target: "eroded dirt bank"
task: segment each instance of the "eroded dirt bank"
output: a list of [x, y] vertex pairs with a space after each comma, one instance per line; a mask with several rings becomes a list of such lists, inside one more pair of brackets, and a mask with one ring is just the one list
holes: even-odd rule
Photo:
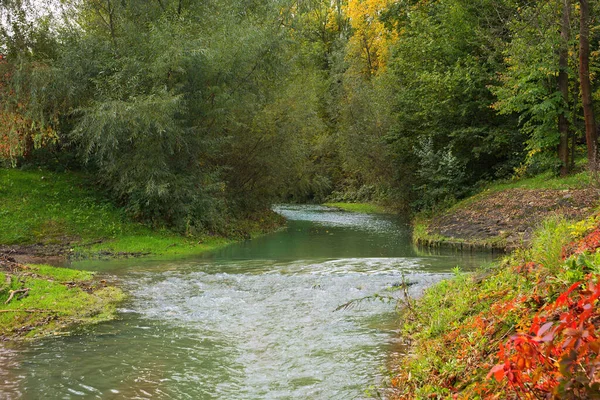
[[580, 220], [592, 214], [599, 203], [599, 191], [594, 188], [560, 190], [554, 189], [529, 189], [516, 188], [499, 191], [490, 191], [484, 192], [462, 202], [447, 211], [423, 222], [414, 240], [421, 245], [440, 246], [447, 246], [459, 248], [485, 248], [495, 250], [510, 250], [528, 243], [535, 228], [545, 219], [553, 215], [561, 215], [570, 220]]

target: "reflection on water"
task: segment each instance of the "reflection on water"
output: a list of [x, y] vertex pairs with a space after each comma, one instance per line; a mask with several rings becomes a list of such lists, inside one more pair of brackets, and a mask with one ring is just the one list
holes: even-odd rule
[[86, 263], [85, 267], [115, 273], [132, 296], [122, 309], [121, 320], [89, 328], [77, 335], [47, 339], [30, 345], [20, 345], [0, 352], [0, 398], [64, 399], [79, 398], [120, 399], [124, 398], [257, 399], [340, 399], [365, 398], [365, 389], [378, 383], [380, 370], [396, 335], [394, 305], [382, 302], [365, 302], [347, 310], [333, 312], [340, 304], [377, 293], [384, 293], [404, 279], [416, 283], [409, 288], [413, 295], [446, 276], [456, 264], [467, 268], [483, 260], [479, 256], [428, 256], [419, 254], [411, 247], [407, 227], [390, 216], [351, 214], [316, 206], [281, 206], [276, 209], [290, 220], [287, 230], [229, 247], [210, 255], [177, 262], [135, 260], [107, 263]]

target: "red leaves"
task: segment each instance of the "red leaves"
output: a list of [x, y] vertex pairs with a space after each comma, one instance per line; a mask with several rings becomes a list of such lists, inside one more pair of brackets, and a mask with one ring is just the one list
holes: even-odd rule
[[493, 375], [496, 380], [500, 382], [505, 376], [505, 364], [497, 364], [489, 372], [487, 377], [488, 379]]
[[574, 243], [572, 243], [563, 250], [563, 258], [565, 259], [573, 255], [580, 254], [586, 252], [593, 252], [600, 247], [600, 228], [597, 228], [581, 240]]
[[540, 267], [541, 266], [537, 263], [533, 262], [527, 262], [527, 263], [513, 267], [516, 272], [521, 273], [530, 273], [534, 271]]
[[[562, 269], [551, 271], [543, 265], [530, 262], [501, 273], [516, 273], [515, 280], [496, 281], [497, 277], [481, 285], [480, 300], [488, 305], [485, 310], [461, 320], [441, 336], [421, 342], [421, 348], [437, 356], [423, 380], [411, 380], [409, 371], [402, 380], [393, 382], [412, 393], [424, 383], [462, 398], [503, 399], [582, 398], [600, 398], [600, 311], [600, 278], [596, 264], [598, 257], [585, 254], [588, 249], [600, 249], [600, 227], [580, 242], [574, 243], [565, 254], [584, 253], [564, 261]], [[564, 280], [577, 281], [564, 286]]]
[[554, 326], [554, 322], [549, 322], [547, 323], [546, 323], [537, 331], [536, 336], [532, 339], [535, 341], [541, 343], [547, 343], [553, 341], [555, 334], [554, 330], [549, 330]]
[[[559, 296], [555, 302], [544, 307], [534, 319], [528, 333], [520, 333], [511, 337], [500, 349], [497, 356], [500, 362], [489, 371], [488, 379], [493, 376], [499, 382], [506, 379], [514, 392], [521, 393], [529, 392], [536, 395], [551, 394], [559, 396], [567, 391], [575, 390], [585, 396], [598, 393], [593, 376], [600, 370], [600, 340], [597, 335], [595, 325], [600, 319], [597, 302], [600, 297], [600, 285], [596, 283], [600, 276], [589, 275], [585, 286], [580, 282], [575, 283]], [[562, 311], [556, 321], [557, 312], [560, 308]]]
[[557, 299], [554, 305], [554, 308], [560, 307], [564, 305], [568, 305], [567, 303], [569, 300], [569, 296], [572, 292], [574, 290], [582, 283], [580, 282], [576, 282], [565, 292], [560, 295]]

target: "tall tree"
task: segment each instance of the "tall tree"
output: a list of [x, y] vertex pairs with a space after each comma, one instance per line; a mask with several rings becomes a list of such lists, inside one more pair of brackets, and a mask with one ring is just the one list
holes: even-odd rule
[[588, 163], [591, 170], [597, 170], [597, 137], [596, 124], [593, 107], [592, 90], [590, 79], [590, 69], [589, 65], [590, 49], [589, 39], [590, 29], [590, 10], [588, 0], [580, 0], [580, 29], [579, 52], [579, 73], [582, 104], [584, 113]]
[[571, 0], [562, 0], [561, 36], [561, 40], [559, 50], [559, 66], [558, 83], [559, 89], [562, 95], [563, 103], [563, 109], [558, 118], [558, 124], [560, 135], [559, 149], [558, 151], [561, 162], [561, 175], [566, 175], [569, 170], [569, 124], [567, 107], [569, 99], [568, 55], [570, 35], [570, 16]]
[[545, 2], [533, 2], [518, 8], [508, 24], [511, 36], [506, 45], [505, 60], [508, 67], [501, 75], [501, 84], [493, 89], [498, 99], [494, 106], [500, 114], [513, 114], [518, 116], [521, 130], [527, 137], [527, 156], [519, 171], [525, 173], [538, 173], [545, 170], [566, 174], [569, 166], [568, 140], [570, 131], [569, 116], [574, 107], [573, 99], [569, 99], [569, 89], [575, 86], [576, 78], [572, 66], [576, 62], [568, 55], [575, 52], [570, 41], [571, 23], [570, 18], [571, 0], [554, 0]]

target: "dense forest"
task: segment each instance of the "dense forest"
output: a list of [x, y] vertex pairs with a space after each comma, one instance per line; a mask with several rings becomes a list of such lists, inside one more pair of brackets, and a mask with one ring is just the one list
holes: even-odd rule
[[474, 192], [483, 182], [550, 171], [556, 175], [595, 166], [597, 139], [594, 106], [600, 95], [597, 73], [600, 62], [600, 2], [593, 0], [326, 0], [76, 0], [70, 1], [2, 0], [0, 10], [0, 162], [5, 167], [82, 171], [104, 187], [116, 203], [137, 219], [190, 234], [207, 230], [218, 231], [226, 221], [255, 213], [278, 201], [314, 202], [370, 200], [410, 211], [439, 207]]

